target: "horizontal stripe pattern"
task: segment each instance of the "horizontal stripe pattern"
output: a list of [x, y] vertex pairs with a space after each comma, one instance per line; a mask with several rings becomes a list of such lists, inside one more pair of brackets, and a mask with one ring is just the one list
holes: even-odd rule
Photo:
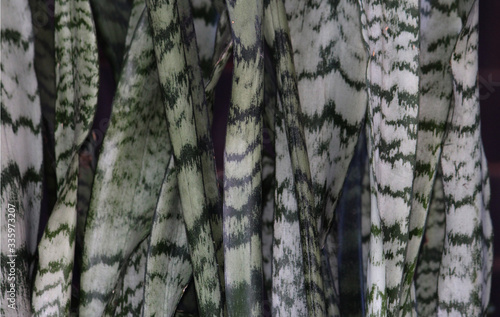
[[197, 292], [200, 314], [206, 316], [221, 315], [223, 307], [221, 289], [215, 252], [215, 247], [211, 229], [210, 217], [207, 206], [208, 204], [204, 186], [202, 165], [198, 143], [196, 121], [194, 116], [193, 93], [190, 86], [191, 78], [186, 59], [187, 58], [185, 49], [186, 41], [183, 37], [181, 29], [175, 26], [181, 23], [177, 1], [146, 1], [152, 27], [156, 60], [162, 92], [163, 102], [167, 116], [168, 127], [175, 160], [178, 171], [178, 181], [182, 207], [195, 283]]
[[121, 271], [127, 267], [127, 262], [132, 253], [150, 232], [154, 212], [163, 179], [171, 154], [171, 148], [167, 131], [167, 126], [159, 88], [151, 32], [147, 15], [145, 11], [136, 27], [130, 25], [129, 32], [136, 32], [124, 61], [125, 65], [113, 104], [110, 123], [105, 137], [96, 171], [95, 182], [85, 230], [81, 283], [79, 316], [100, 316], [110, 300]]
[[[82, 0], [70, 1], [62, 0], [55, 2], [55, 32], [54, 36], [56, 71], [56, 85], [57, 93], [55, 111], [55, 159], [58, 193], [57, 200], [39, 245], [39, 263], [33, 291], [33, 307], [35, 315], [54, 314], [68, 315], [70, 310], [72, 274], [74, 259], [77, 218], [77, 194], [79, 171], [79, 156], [78, 151], [88, 134], [97, 102], [97, 95], [99, 78], [97, 48], [97, 43], [90, 5], [87, 1]], [[44, 296], [50, 291], [50, 299]], [[54, 271], [55, 266], [58, 270]]]
[[456, 45], [451, 60], [451, 68], [453, 76], [453, 93], [454, 101], [453, 112], [448, 121], [447, 135], [444, 141], [441, 163], [443, 174], [443, 184], [446, 216], [445, 223], [446, 228], [438, 284], [438, 314], [443, 316], [462, 315], [485, 315], [489, 298], [492, 258], [492, 230], [488, 207], [489, 201], [489, 186], [483, 149], [481, 141], [479, 119], [479, 93], [477, 83], [478, 58], [477, 54], [478, 36], [478, 2], [475, 0]]
[[413, 195], [409, 225], [409, 234], [401, 292], [401, 304], [403, 311], [402, 315], [409, 315], [416, 305], [416, 300], [412, 293], [414, 274], [428, 210], [438, 162], [441, 152], [447, 118], [451, 104], [452, 94], [452, 78], [449, 66], [449, 61], [462, 24], [456, 6], [447, 6], [445, 1], [420, 1], [420, 53], [419, 58], [420, 68], [418, 130], [416, 160], [413, 188]]
[[231, 99], [229, 110], [224, 153], [224, 185], [223, 230], [225, 280], [225, 291], [228, 316], [262, 316], [263, 283], [261, 238], [262, 186], [262, 114], [264, 79], [263, 38], [262, 33], [263, 5], [262, 1], [237, 1], [226, 1], [231, 27], [233, 43], [233, 60], [234, 66]]
[[361, 22], [363, 29], [363, 37], [370, 55], [367, 71], [368, 96], [368, 134], [370, 166], [372, 173], [372, 227], [373, 245], [368, 267], [368, 279], [367, 314], [375, 316], [395, 316], [400, 314], [400, 287], [403, 279], [405, 255], [408, 238], [408, 225], [410, 214], [417, 142], [419, 98], [419, 4], [417, 0], [397, 1], [360, 1], [362, 13]]
[[162, 187], [155, 212], [152, 230], [149, 239], [149, 250], [148, 248], [144, 293], [144, 316], [173, 316], [175, 309], [186, 289], [192, 273], [192, 267], [190, 261], [186, 234], [182, 217], [182, 213], [177, 183], [177, 176], [173, 161], [171, 159]]
[[[1, 90], [1, 204], [2, 208], [0, 224], [1, 238], [1, 299], [0, 316], [29, 315], [31, 310], [30, 296], [34, 255], [36, 250], [38, 226], [42, 196], [42, 160], [41, 107], [34, 65], [34, 48], [32, 18], [27, 1], [7, 1], [1, 2]], [[9, 307], [11, 295], [11, 285], [14, 285], [15, 301], [13, 307]], [[8, 262], [15, 259], [15, 276], [12, 275], [11, 266]], [[17, 257], [10, 257], [13, 253]]]

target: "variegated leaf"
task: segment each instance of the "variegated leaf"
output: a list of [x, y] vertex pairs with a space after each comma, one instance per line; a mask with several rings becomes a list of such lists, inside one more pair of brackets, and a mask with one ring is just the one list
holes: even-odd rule
[[487, 175], [487, 167], [481, 140], [479, 108], [479, 92], [477, 82], [478, 57], [477, 53], [478, 37], [478, 2], [474, 1], [452, 55], [451, 64], [453, 79], [453, 111], [447, 122], [447, 134], [444, 141], [441, 162], [445, 203], [445, 236], [438, 282], [438, 315], [447, 316], [459, 315], [477, 316], [486, 314], [491, 284], [492, 248], [492, 230], [488, 207], [489, 201], [489, 183]]
[[433, 316], [437, 315], [438, 299], [438, 286], [440, 266], [445, 234], [445, 208], [444, 204], [442, 174], [438, 168], [432, 191], [432, 196], [429, 205], [428, 215], [426, 219], [425, 232], [423, 236], [423, 241], [419, 255], [417, 269], [415, 273], [415, 282], [416, 310], [419, 315], [426, 316]]
[[186, 51], [187, 39], [183, 39], [182, 28], [174, 27], [181, 23], [178, 5], [176, 1], [154, 0], [148, 0], [147, 5], [154, 36], [154, 46], [164, 105], [167, 115], [168, 129], [172, 143], [175, 161], [178, 171], [178, 181], [182, 207], [194, 277], [198, 298], [200, 313], [205, 316], [221, 315], [223, 309], [222, 296], [215, 250], [214, 240], [212, 234], [209, 211], [207, 207], [210, 203], [204, 184], [204, 179], [201, 152], [198, 148], [197, 123], [195, 119], [196, 105], [193, 94], [200, 91], [191, 88], [191, 80], [197, 85], [190, 73], [189, 65], [186, 61], [189, 57]]
[[102, 316], [109, 317], [141, 316], [143, 309], [144, 301], [145, 273], [147, 256], [149, 243], [149, 239], [145, 238], [131, 254], [121, 272], [119, 280], [115, 288], [112, 292], [112, 297], [108, 302], [105, 312]]
[[97, 168], [91, 203], [85, 229], [84, 248], [81, 278], [80, 316], [100, 316], [111, 297], [111, 292], [115, 287], [120, 272], [127, 264], [127, 260], [133, 251], [144, 240], [151, 230], [152, 218], [171, 151], [164, 112], [160, 97], [159, 86], [154, 84], [158, 78], [147, 14], [144, 12], [137, 27], [130, 26], [129, 31], [135, 33], [128, 53], [125, 59], [122, 75], [113, 104], [111, 120], [103, 146]]
[[313, 213], [314, 207], [314, 197], [312, 191], [311, 175], [308, 158], [303, 126], [300, 120], [301, 110], [297, 87], [297, 83], [288, 23], [284, 6], [281, 0], [268, 2], [265, 8], [265, 17], [264, 30], [266, 41], [272, 49], [276, 72], [277, 86], [282, 106], [282, 111], [284, 119], [284, 125], [291, 164], [294, 186], [297, 202], [300, 230], [300, 235], [303, 263], [304, 284], [306, 293], [308, 315], [325, 315], [325, 308], [323, 286], [321, 275], [321, 257], [319, 249], [318, 234], [315, 218]]
[[145, 281], [144, 302], [144, 316], [173, 316], [178, 303], [188, 284], [192, 271], [192, 267], [189, 261], [189, 255], [185, 228], [182, 216], [176, 170], [171, 159], [160, 194], [155, 213], [149, 244]]
[[81, 0], [71, 1], [61, 0], [55, 2], [55, 36], [56, 86], [57, 92], [55, 113], [55, 158], [58, 193], [57, 201], [39, 244], [39, 263], [33, 290], [33, 307], [35, 315], [56, 314], [68, 315], [70, 307], [72, 274], [74, 260], [75, 236], [77, 221], [76, 213], [78, 178], [78, 151], [89, 132], [97, 102], [97, 94], [99, 78], [97, 48], [97, 43], [90, 5], [87, 1]]
[[298, 316], [307, 315], [307, 302], [303, 275], [304, 269], [300, 232], [298, 209], [291, 162], [288, 147], [284, 121], [284, 116], [281, 111], [277, 111], [276, 116], [275, 136], [276, 166], [275, 175], [276, 181], [273, 239], [272, 288], [272, 314], [279, 317]]
[[355, 0], [323, 1], [318, 0], [309, 2], [295, 1], [286, 1], [285, 5], [290, 29], [293, 57], [298, 79], [298, 89], [302, 114], [300, 119], [304, 126], [315, 200], [315, 213], [318, 218], [318, 231], [322, 248], [334, 216], [334, 211], [345, 176], [355, 148], [365, 115], [367, 102], [366, 85], [367, 52], [361, 32], [359, 3]]
[[409, 233], [400, 303], [403, 315], [415, 314], [415, 300], [412, 291], [417, 258], [421, 242], [439, 157], [440, 157], [446, 122], [451, 104], [452, 80], [449, 64], [449, 60], [460, 31], [461, 21], [458, 15], [458, 6], [449, 6], [445, 1], [420, 1], [420, 53], [419, 57], [420, 69], [418, 128], [416, 160], [413, 188], [413, 195], [409, 226]]
[[368, 270], [368, 282], [367, 313], [376, 316], [399, 315], [400, 289], [403, 280], [405, 255], [408, 238], [408, 227], [412, 198], [412, 192], [416, 155], [418, 113], [419, 79], [419, 4], [417, 0], [407, 0], [399, 2], [360, 0], [363, 37], [370, 53], [367, 75], [369, 101], [368, 114], [368, 136], [372, 191], [372, 235], [377, 242], [373, 244]]
[[179, 12], [187, 66], [191, 80], [192, 101], [196, 126], [196, 131], [198, 142], [198, 148], [201, 154], [201, 165], [203, 176], [203, 182], [207, 203], [207, 211], [210, 216], [212, 234], [215, 244], [219, 273], [220, 282], [223, 290], [224, 278], [224, 258], [222, 238], [222, 204], [219, 195], [214, 153], [211, 131], [208, 112], [209, 110], [205, 98], [205, 89], [202, 77], [202, 72], [196, 39], [200, 37], [206, 38], [208, 36], [201, 32], [195, 34], [196, 19], [193, 18], [188, 0], [179, 2]]
[[1, 300], [0, 315], [7, 316], [29, 315], [31, 309], [30, 292], [36, 246], [42, 194], [42, 157], [41, 110], [34, 64], [34, 48], [30, 9], [27, 1], [2, 1], [1, 6], [1, 155], [1, 213], [0, 217], [1, 245]]
[[59, 189], [64, 180], [73, 156], [79, 149], [88, 134], [93, 118], [95, 108], [97, 104], [97, 97], [99, 80], [97, 43], [89, 1], [83, 0], [58, 0], [55, 4], [55, 16], [57, 16], [55, 23], [56, 84], [57, 93], [56, 106], [56, 117], [55, 136], [56, 172]]
[[225, 291], [228, 316], [260, 316], [262, 312], [261, 300], [263, 295], [262, 282], [263, 284], [261, 237], [262, 187], [261, 183], [262, 167], [262, 118], [264, 70], [262, 24], [263, 20], [263, 1], [247, 2], [239, 0], [235, 1], [226, 1], [234, 45], [233, 54], [234, 67], [231, 100], [229, 111], [224, 154], [224, 191], [223, 224]]

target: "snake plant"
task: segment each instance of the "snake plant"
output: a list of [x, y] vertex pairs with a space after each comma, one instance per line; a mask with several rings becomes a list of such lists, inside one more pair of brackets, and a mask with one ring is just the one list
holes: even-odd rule
[[[310, 1], [288, 0], [121, 0], [117, 1], [69, 0], [4, 0], [1, 6], [1, 183], [1, 315], [6, 316], [481, 316], [487, 313], [491, 284], [493, 230], [489, 214], [489, 178], [480, 133], [478, 70], [478, 0], [314, 0]], [[111, 118], [98, 117], [98, 94], [113, 93]], [[225, 135], [211, 135], [215, 117], [224, 116], [224, 96], [229, 102]], [[224, 138], [223, 169], [217, 169], [213, 138]], [[116, 89], [105, 91], [102, 62], [109, 62]], [[219, 79], [232, 70], [229, 96], [218, 89]]]

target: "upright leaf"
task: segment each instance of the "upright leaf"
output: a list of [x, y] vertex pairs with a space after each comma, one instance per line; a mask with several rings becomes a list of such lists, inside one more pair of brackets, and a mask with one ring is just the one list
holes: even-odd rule
[[86, 0], [61, 0], [55, 2], [55, 37], [56, 85], [57, 93], [55, 113], [55, 157], [58, 192], [58, 198], [39, 245], [39, 263], [33, 290], [33, 307], [35, 315], [56, 314], [69, 315], [71, 288], [75, 243], [75, 233], [77, 220], [76, 209], [78, 181], [78, 151], [89, 132], [97, 102], [97, 95], [99, 78], [97, 44], [90, 6]]
[[487, 177], [487, 167], [481, 140], [479, 108], [479, 92], [477, 82], [478, 57], [477, 53], [478, 35], [478, 2], [475, 1], [456, 44], [451, 60], [451, 67], [453, 78], [453, 112], [448, 120], [447, 135], [444, 141], [441, 163], [445, 204], [445, 223], [446, 230], [438, 283], [438, 294], [439, 300], [438, 315], [463, 315], [474, 316], [485, 315], [489, 299], [492, 258], [492, 230], [488, 207], [489, 201], [489, 183]]
[[438, 286], [440, 266], [445, 235], [445, 207], [442, 177], [442, 173], [438, 169], [432, 191], [432, 196], [429, 205], [428, 215], [426, 221], [425, 231], [419, 256], [417, 269], [415, 275], [416, 310], [419, 315], [426, 316], [430, 316], [437, 315], [438, 299]]
[[121, 272], [119, 280], [115, 288], [112, 292], [112, 298], [108, 303], [106, 307], [104, 316], [114, 317], [129, 316], [140, 316], [143, 309], [144, 301], [144, 289], [146, 262], [149, 243], [147, 238], [143, 240], [131, 254]]
[[154, 55], [151, 34], [145, 11], [136, 29], [132, 25], [128, 31], [135, 33], [124, 63], [124, 68], [114, 101], [110, 124], [103, 145], [97, 167], [91, 203], [85, 229], [84, 247], [81, 280], [80, 316], [101, 316], [108, 303], [117, 282], [120, 271], [125, 268], [131, 254], [150, 232], [154, 212], [163, 179], [171, 154], [171, 149], [158, 85], [150, 84], [156, 82], [158, 77]]
[[41, 110], [34, 64], [34, 50], [30, 8], [27, 1], [8, 1], [1, 2], [1, 169], [1, 204], [0, 227], [1, 235], [1, 299], [0, 316], [30, 315], [30, 288], [36, 245], [42, 195], [42, 157]]
[[307, 300], [305, 288], [304, 267], [303, 261], [297, 200], [290, 156], [285, 128], [284, 117], [281, 110], [276, 112], [275, 140], [276, 164], [275, 177], [276, 181], [273, 235], [272, 292], [272, 316], [296, 316], [307, 315]]
[[369, 102], [368, 113], [368, 136], [372, 191], [372, 234], [377, 243], [372, 246], [371, 260], [368, 267], [368, 298], [367, 313], [375, 316], [390, 315], [398, 315], [400, 311], [400, 286], [402, 285], [407, 244], [410, 212], [412, 201], [412, 188], [416, 157], [419, 99], [419, 6], [418, 0], [392, 1], [382, 1], [360, 0], [362, 12], [361, 20], [363, 31], [363, 36], [370, 54], [367, 76]]
[[451, 104], [452, 92], [452, 78], [449, 66], [449, 61], [460, 30], [461, 21], [458, 12], [458, 5], [449, 5], [439, 1], [420, 1], [420, 53], [419, 57], [420, 69], [418, 129], [416, 160], [413, 188], [413, 196], [409, 227], [408, 245], [406, 255], [403, 282], [401, 293], [401, 304], [404, 314], [409, 314], [415, 306], [415, 300], [412, 291], [417, 258], [422, 238], [438, 162], [441, 152], [447, 118]]
[[202, 154], [198, 147], [198, 143], [193, 94], [190, 84], [191, 80], [186, 58], [185, 44], [183, 41], [181, 29], [176, 26], [180, 24], [179, 9], [176, 1], [156, 0], [148, 0], [147, 5], [151, 23], [153, 30], [154, 46], [164, 105], [167, 114], [168, 128], [173, 148], [175, 163], [178, 169], [178, 178], [182, 207], [195, 283], [200, 311], [203, 316], [221, 316], [223, 307], [221, 289], [218, 273], [214, 242], [212, 235], [209, 212], [207, 206], [209, 204], [204, 186], [204, 179], [201, 158]]
[[319, 0], [306, 2], [293, 0], [285, 2], [286, 11], [289, 24], [294, 63], [298, 81], [297, 85], [302, 113], [300, 119], [304, 127], [315, 201], [314, 212], [317, 219], [320, 245], [322, 248], [334, 218], [334, 211], [358, 138], [366, 112], [367, 97], [366, 88], [367, 51], [361, 34], [360, 9], [358, 1], [354, 0], [323, 1]]
[[262, 118], [264, 70], [262, 26], [263, 12], [262, 1], [247, 2], [238, 0], [226, 2], [231, 23], [232, 35], [234, 45], [233, 54], [234, 69], [231, 100], [228, 119], [224, 157], [224, 202], [223, 213], [225, 272], [225, 286], [228, 316], [262, 316], [262, 255], [260, 231], [261, 230], [262, 194], [261, 178], [262, 172]]
[[145, 281], [144, 304], [144, 316], [173, 316], [178, 303], [188, 284], [192, 271], [192, 267], [190, 262], [185, 228], [183, 220], [179, 194], [177, 184], [176, 170], [171, 159], [162, 187], [156, 209], [149, 244]]
[[299, 120], [301, 112], [297, 86], [297, 79], [295, 73], [295, 67], [293, 62], [292, 49], [285, 9], [282, 1], [272, 1], [266, 6], [265, 33], [266, 40], [273, 50], [273, 57], [276, 68], [277, 85], [282, 106], [282, 110], [291, 166], [291, 173], [293, 177], [294, 187], [297, 199], [298, 215], [300, 226], [300, 236], [302, 248], [304, 283], [306, 293], [307, 305], [309, 315], [325, 315], [325, 310], [323, 283], [321, 276], [321, 257], [319, 249], [318, 236], [315, 218], [313, 213], [314, 207], [314, 201], [309, 163], [303, 128], [302, 124]]
[[55, 24], [56, 76], [57, 97], [56, 102], [55, 150], [57, 167], [56, 172], [59, 191], [65, 178], [74, 153], [78, 151], [88, 134], [93, 118], [95, 108], [97, 104], [97, 97], [99, 80], [97, 43], [91, 10], [88, 1], [82, 0], [57, 0], [55, 6]]
[[203, 182], [207, 203], [207, 211], [210, 216], [212, 233], [215, 244], [221, 287], [224, 282], [224, 258], [222, 238], [222, 205], [219, 194], [213, 144], [211, 134], [209, 118], [209, 111], [205, 97], [205, 88], [202, 76], [202, 69], [200, 66], [201, 61], [199, 55], [199, 51], [196, 40], [200, 37], [204, 38], [208, 37], [202, 32], [195, 34], [195, 26], [196, 19], [194, 19], [189, 5], [189, 1], [181, 1], [179, 4], [179, 12], [186, 59], [187, 66], [189, 71], [190, 81], [192, 93], [192, 99], [198, 144], [198, 148], [201, 153], [201, 165], [203, 176]]

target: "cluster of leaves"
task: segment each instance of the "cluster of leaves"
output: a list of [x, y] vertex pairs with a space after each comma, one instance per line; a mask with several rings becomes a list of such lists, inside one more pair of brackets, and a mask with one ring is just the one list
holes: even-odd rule
[[[478, 0], [335, 0], [277, 0], [255, 1], [233, 0], [55, 0], [54, 6], [44, 0], [7, 0], [2, 2], [2, 212], [10, 205], [17, 210], [14, 224], [2, 213], [2, 315], [39, 316], [335, 316], [484, 315], [488, 306], [492, 263], [492, 229], [489, 214], [489, 183], [480, 135], [477, 76]], [[211, 130], [218, 107], [214, 89], [231, 58], [233, 69], [222, 178], [217, 175]], [[100, 86], [98, 38], [102, 55], [110, 62], [116, 84], [110, 121], [94, 122]], [[16, 254], [14, 281], [8, 262]], [[51, 215], [46, 221], [40, 216], [41, 204]], [[4, 234], [10, 227], [16, 239]], [[96, 146], [103, 143], [97, 160]]]

